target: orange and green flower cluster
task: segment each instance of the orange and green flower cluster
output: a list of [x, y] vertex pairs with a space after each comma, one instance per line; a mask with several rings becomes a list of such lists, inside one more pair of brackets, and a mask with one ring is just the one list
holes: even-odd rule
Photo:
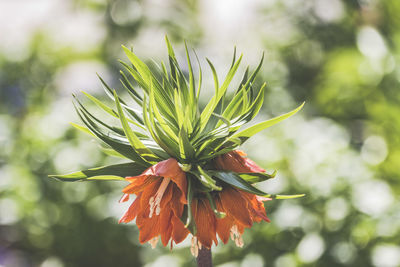
[[[252, 185], [274, 177], [276, 173], [268, 174], [260, 167], [237, 148], [255, 134], [291, 116], [301, 109], [303, 104], [289, 113], [255, 124], [242, 130], [259, 112], [263, 103], [265, 84], [258, 89], [255, 88], [255, 79], [262, 66], [263, 58], [253, 73], [247, 68], [239, 84], [233, 88], [231, 82], [236, 73], [241, 62], [242, 56], [236, 59], [236, 49], [231, 66], [224, 80], [220, 84], [214, 65], [207, 59], [208, 64], [213, 74], [215, 94], [203, 108], [200, 101], [200, 93], [202, 85], [202, 70], [196, 54], [198, 75], [196, 80], [190, 54], [186, 47], [187, 73], [182, 70], [167, 38], [169, 70], [163, 62], [158, 66], [151, 68], [137, 57], [130, 49], [123, 47], [130, 63], [121, 62], [125, 70], [121, 72], [121, 83], [129, 100], [123, 98], [100, 78], [106, 93], [114, 103], [116, 107], [111, 107], [88, 93], [83, 93], [104, 112], [118, 121], [119, 125], [109, 124], [94, 115], [76, 98], [76, 110], [84, 125], [72, 124], [78, 129], [100, 139], [103, 145], [102, 150], [109, 155], [123, 158], [128, 162], [85, 170], [69, 174], [50, 176], [63, 181], [118, 180], [130, 182], [123, 190], [122, 202], [129, 201], [131, 195], [136, 196], [119, 223], [126, 223], [136, 220], [136, 224], [139, 229], [139, 241], [143, 243], [148, 242], [154, 247], [160, 239], [163, 246], [178, 244], [190, 235], [192, 239], [192, 254], [197, 255], [198, 249], [203, 246], [209, 248], [219, 240], [226, 244], [230, 237], [239, 247], [243, 246], [242, 234], [245, 228], [250, 228], [254, 222], [269, 221], [263, 203], [274, 198], [288, 198], [302, 196], [272, 196], [256, 188]], [[235, 89], [230, 94], [228, 88]]]

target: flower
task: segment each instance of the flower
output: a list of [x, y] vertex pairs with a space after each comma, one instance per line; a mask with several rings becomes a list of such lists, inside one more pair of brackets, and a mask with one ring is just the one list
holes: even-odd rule
[[130, 194], [137, 194], [136, 198], [122, 217], [118, 222], [128, 223], [136, 218], [136, 223], [139, 229], [139, 239], [140, 243], [149, 242], [154, 248], [160, 237], [165, 247], [171, 239], [176, 243], [180, 243], [185, 239], [189, 232], [185, 227], [180, 218], [183, 212], [184, 206], [187, 202], [186, 196], [187, 188], [187, 184], [185, 172], [180, 169], [178, 162], [174, 159], [170, 158], [156, 164], [144, 171], [141, 175], [125, 178], [131, 183], [122, 190], [124, 194], [120, 201], [124, 202], [128, 200]]
[[[123, 195], [121, 202], [128, 201], [130, 194], [138, 195], [119, 222], [128, 223], [136, 218], [136, 223], [139, 229], [139, 239], [141, 243], [149, 242], [154, 249], [160, 237], [163, 245], [167, 245], [171, 239], [177, 244], [183, 241], [190, 233], [181, 220], [184, 208], [187, 203], [187, 179], [186, 174], [180, 167], [176, 159], [171, 158], [153, 165], [138, 176], [126, 177], [130, 184], [123, 189]], [[243, 243], [242, 235], [245, 228], [250, 228], [254, 222], [269, 221], [262, 201], [271, 200], [225, 185], [221, 192], [212, 192], [212, 199], [208, 199], [205, 194], [198, 194], [193, 199], [191, 207], [197, 230], [192, 239], [192, 254], [196, 256], [200, 247], [211, 248], [213, 243], [218, 244], [217, 235], [225, 245], [231, 237], [237, 246], [242, 247]], [[254, 172], [265, 171], [250, 160], [242, 156], [246, 155], [241, 151], [235, 150], [217, 157], [215, 163], [217, 169], [241, 172]], [[218, 219], [211, 205], [225, 217]]]
[[209, 200], [205, 197], [199, 197], [193, 200], [192, 209], [197, 227], [197, 232], [192, 241], [192, 254], [197, 255], [198, 248], [204, 247], [211, 248], [213, 242], [218, 245], [217, 235], [225, 245], [229, 240], [229, 236], [233, 240], [238, 247], [243, 247], [243, 242], [242, 235], [245, 228], [250, 228], [253, 224], [253, 222], [270, 221], [267, 217], [263, 202], [271, 199], [258, 196], [227, 186], [220, 192], [214, 194], [213, 199], [216, 205], [216, 209], [221, 213], [226, 215], [222, 218], [217, 218], [211, 207]]
[[247, 154], [240, 150], [235, 150], [221, 155], [216, 158], [215, 163], [217, 169], [231, 171], [239, 173], [249, 173], [253, 172], [254, 173], [265, 172], [265, 170], [258, 166], [256, 163], [249, 159], [245, 157], [246, 155]]
[[[199, 197], [193, 201], [192, 209], [197, 227], [197, 232], [192, 241], [192, 254], [197, 255], [198, 248], [205, 247], [210, 248], [213, 242], [218, 245], [217, 235], [225, 245], [230, 237], [238, 247], [243, 247], [243, 242], [242, 235], [245, 228], [250, 228], [253, 224], [253, 222], [270, 221], [266, 214], [265, 208], [263, 202], [271, 199], [245, 192], [228, 185], [226, 185], [223, 190], [217, 193], [213, 193], [213, 197], [212, 201], [215, 202], [216, 210], [226, 215], [222, 218], [217, 218], [210, 204], [210, 200], [205, 197]], [[232, 171], [240, 173], [259, 172], [265, 172], [265, 170], [258, 166], [251, 160], [244, 157], [246, 154], [240, 150], [235, 150], [222, 155], [215, 159], [215, 167], [220, 170]]]
[[[121, 74], [121, 84], [138, 107], [133, 108], [128, 105], [129, 101], [123, 98], [100, 78], [102, 84], [107, 94], [113, 98], [114, 109], [90, 94], [84, 93], [89, 99], [119, 122], [122, 128], [110, 125], [90, 112], [74, 95], [76, 102], [75, 108], [84, 126], [72, 124], [77, 128], [100, 139], [108, 147], [103, 151], [110, 155], [125, 158], [128, 162], [94, 168], [63, 175], [50, 176], [63, 181], [120, 180], [131, 182], [123, 190], [122, 202], [128, 201], [131, 194], [135, 194], [136, 198], [122, 217], [119, 222], [126, 223], [136, 219], [136, 223], [139, 229], [139, 241], [143, 243], [148, 242], [154, 247], [160, 238], [163, 245], [182, 242], [191, 232], [192, 236], [192, 253], [196, 255], [200, 246], [209, 248], [220, 239], [223, 243], [227, 243], [230, 235], [238, 246], [243, 246], [242, 234], [245, 228], [250, 228], [254, 222], [268, 221], [263, 202], [268, 194], [254, 187], [254, 183], [261, 182], [274, 177], [275, 173], [269, 174], [246, 156], [244, 152], [235, 149], [257, 133], [293, 115], [301, 109], [304, 103], [297, 108], [285, 114], [253, 125], [244, 129], [240, 129], [252, 121], [261, 109], [265, 93], [265, 83], [257, 90], [253, 85], [257, 74], [261, 69], [263, 57], [255, 70], [251, 74], [246, 72], [238, 88], [233, 95], [226, 92], [240, 65], [243, 56], [236, 58], [235, 52], [232, 64], [224, 82], [220, 87], [216, 81], [216, 92], [204, 108], [199, 98], [201, 87], [201, 67], [198, 68], [199, 78], [197, 82], [186, 44], [187, 73], [181, 69], [169, 40], [166, 38], [170, 66], [169, 71], [162, 63], [162, 72], [155, 71], [145, 63], [130, 49], [123, 47], [129, 62], [121, 62], [125, 69]], [[218, 80], [213, 64], [208, 61], [213, 72], [214, 80]], [[303, 195], [273, 197], [294, 198]]]

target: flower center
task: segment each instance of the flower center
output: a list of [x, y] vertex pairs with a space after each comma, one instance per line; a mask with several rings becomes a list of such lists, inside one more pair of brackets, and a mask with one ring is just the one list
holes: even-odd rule
[[155, 195], [154, 196], [150, 198], [149, 202], [150, 208], [149, 218], [151, 218], [155, 212], [156, 215], [159, 215], [161, 210], [160, 203], [164, 193], [166, 193], [165, 192], [170, 181], [170, 178], [163, 178], [163, 180]]
[[231, 238], [235, 243], [237, 247], [243, 247], [244, 244], [242, 236], [238, 230], [238, 229], [237, 225], [233, 225], [230, 231]]

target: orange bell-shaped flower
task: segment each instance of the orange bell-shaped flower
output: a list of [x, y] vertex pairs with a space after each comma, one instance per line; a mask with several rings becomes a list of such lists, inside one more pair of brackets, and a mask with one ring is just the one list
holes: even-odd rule
[[245, 228], [250, 228], [254, 222], [260, 222], [263, 220], [269, 222], [264, 206], [263, 201], [271, 200], [268, 198], [261, 197], [227, 186], [221, 192], [212, 194], [215, 202], [217, 210], [225, 214], [225, 218], [217, 218], [211, 207], [209, 200], [205, 197], [199, 197], [193, 200], [192, 210], [197, 228], [197, 232], [192, 241], [192, 253], [196, 256], [199, 248], [203, 247], [211, 248], [213, 242], [218, 245], [217, 235], [225, 245], [228, 241], [230, 236], [237, 246], [242, 247], [243, 243], [242, 235]]
[[130, 177], [125, 178], [131, 183], [123, 189], [124, 194], [120, 202], [124, 202], [128, 200], [130, 194], [137, 194], [136, 198], [127, 211], [118, 222], [128, 223], [136, 218], [136, 223], [139, 229], [139, 239], [140, 243], [149, 242], [154, 248], [160, 237], [165, 247], [171, 239], [176, 243], [182, 242], [189, 233], [180, 219], [183, 212], [184, 206], [187, 202], [186, 196], [187, 188], [186, 173], [182, 171], [175, 159], [170, 159], [162, 161], [151, 167], [138, 176]]
[[[264, 206], [263, 201], [272, 200], [269, 198], [261, 197], [235, 188], [231, 186], [226, 185], [221, 192], [212, 193], [212, 197], [216, 205], [216, 209], [225, 214], [225, 218], [217, 218], [211, 207], [209, 200], [205, 197], [199, 197], [193, 201], [192, 209], [197, 227], [197, 232], [192, 241], [192, 254], [197, 255], [198, 248], [205, 247], [210, 248], [213, 242], [217, 245], [217, 235], [225, 245], [228, 241], [230, 236], [237, 246], [242, 247], [243, 243], [242, 235], [245, 228], [250, 228], [254, 222], [260, 222], [263, 220], [269, 222]], [[254, 162], [244, 156], [247, 156], [243, 151], [235, 150], [217, 157], [214, 163], [216, 168], [220, 170], [231, 171], [239, 173], [262, 172], [266, 171], [258, 166]]]

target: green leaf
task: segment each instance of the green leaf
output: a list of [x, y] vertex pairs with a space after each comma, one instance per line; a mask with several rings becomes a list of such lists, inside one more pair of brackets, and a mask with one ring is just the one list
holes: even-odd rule
[[187, 117], [187, 113], [186, 116], [185, 116], [184, 111], [182, 108], [181, 101], [181, 94], [179, 90], [174, 90], [174, 97], [175, 111], [177, 119], [178, 125], [180, 127], [183, 125], [184, 117], [186, 117]]
[[100, 150], [107, 155], [120, 158], [127, 159], [128, 159], [127, 157], [119, 153], [113, 149], [112, 148], [104, 147], [100, 146]]
[[179, 144], [181, 156], [184, 159], [189, 160], [193, 158], [195, 154], [195, 151], [190, 142], [188, 138], [187, 133], [184, 128], [185, 127], [182, 127], [179, 133]]
[[266, 193], [256, 188], [249, 183], [243, 179], [236, 173], [232, 172], [218, 171], [209, 171], [210, 174], [220, 180], [241, 190], [254, 194], [262, 196], [266, 196]]
[[211, 61], [207, 58], [206, 59], [207, 63], [209, 64], [210, 68], [212, 71], [213, 76], [214, 80], [215, 93], [217, 96], [219, 88], [219, 83], [217, 73], [215, 68]]
[[168, 116], [173, 122], [174, 118], [174, 114], [173, 111], [175, 107], [174, 106], [169, 96], [169, 93], [161, 86], [159, 82], [150, 70], [148, 66], [137, 57], [134, 53], [124, 46], [122, 47], [126, 54], [128, 58], [136, 69], [137, 71], [136, 75], [134, 70], [128, 66], [128, 70], [138, 82], [143, 84], [142, 88], [144, 88], [148, 94], [150, 90], [150, 86], [154, 86], [155, 96], [160, 110], [165, 114], [162, 115]]
[[214, 111], [221, 99], [224, 95], [237, 70], [240, 64], [242, 58], [242, 54], [235, 64], [230, 70], [227, 75], [224, 82], [218, 90], [217, 90], [215, 95], [214, 95], [201, 114], [200, 121], [201, 119], [201, 131], [205, 128], [210, 117]]
[[179, 146], [178, 145], [178, 144], [165, 135], [163, 131], [161, 131], [156, 123], [153, 112], [148, 112], [147, 109], [147, 103], [146, 96], [144, 96], [144, 100], [143, 111], [144, 120], [148, 130], [152, 136], [154, 140], [164, 151], [168, 153], [171, 157], [178, 158], [179, 154], [173, 149]]
[[166, 134], [176, 142], [178, 142], [178, 138], [174, 131], [173, 131], [169, 125], [164, 119], [161, 114], [156, 104], [155, 97], [155, 93], [153, 89], [153, 87], [151, 84], [150, 89], [149, 99], [150, 107], [151, 111], [149, 111], [150, 113], [155, 115], [155, 117], [159, 123], [161, 127]]
[[90, 94], [83, 91], [80, 91], [86, 96], [97, 105], [105, 111], [111, 115], [115, 117], [118, 117], [117, 113], [114, 110], [103, 103], [98, 99]]
[[275, 177], [275, 176], [277, 172], [276, 169], [272, 174], [262, 173], [238, 173], [239, 176], [246, 181], [252, 184], [255, 183], [261, 182]]
[[[74, 96], [76, 101], [79, 105], [84, 114], [85, 114], [95, 121], [97, 123], [109, 129], [115, 133], [119, 135], [124, 136], [125, 135], [123, 129], [118, 127], [108, 125], [101, 120], [96, 117], [88, 111], [78, 99]], [[116, 117], [118, 118], [118, 113]], [[139, 135], [143, 136], [142, 134]]]
[[229, 141], [233, 139], [238, 138], [242, 141], [240, 142], [243, 143], [249, 138], [255, 134], [269, 127], [273, 126], [273, 125], [290, 117], [296, 113], [304, 106], [304, 101], [299, 107], [287, 113], [274, 118], [257, 124], [250, 127], [242, 131], [231, 136], [227, 141]]
[[140, 75], [143, 79], [144, 82], [149, 85], [152, 78], [152, 74], [150, 70], [147, 65], [143, 62], [130, 50], [126, 47], [122, 45], [122, 47], [124, 51], [128, 58], [137, 70]]
[[201, 177], [200, 182], [204, 181], [206, 182], [202, 184], [205, 184], [212, 189], [220, 191], [222, 190], [222, 187], [216, 185], [216, 181], [199, 165], [197, 165], [197, 169], [200, 177]]
[[120, 60], [119, 62], [120, 62], [133, 78], [145, 92], [148, 92], [149, 90], [147, 83], [144, 80], [136, 70], [126, 63]]
[[258, 94], [255, 99], [251, 105], [246, 111], [243, 119], [248, 122], [249, 121], [253, 119], [258, 113], [262, 106], [264, 98], [266, 83], [264, 83], [260, 89]]
[[194, 173], [199, 179], [202, 184], [214, 190], [221, 191], [222, 189], [222, 187], [216, 185], [216, 181], [204, 170], [202, 169], [200, 165], [199, 166], [198, 164], [197, 169], [199, 173], [194, 172]]
[[75, 106], [78, 115], [82, 121], [88, 128], [88, 129], [100, 139], [119, 153], [128, 158], [144, 166], [151, 166], [151, 164], [143, 160], [139, 154], [137, 154], [135, 150], [129, 145], [125, 143], [119, 138], [113, 137], [109, 134], [104, 134], [95, 122], [94, 122], [86, 115], [82, 109], [79, 109]]
[[[185, 48], [188, 66], [189, 72], [189, 102], [190, 100], [189, 106], [193, 107], [192, 108], [192, 110], [196, 111], [196, 108], [195, 108], [197, 105], [196, 101], [195, 82], [194, 77], [193, 70], [189, 54], [186, 42], [185, 43]], [[194, 112], [190, 115], [194, 115], [196, 113]]]
[[306, 195], [304, 194], [288, 195], [276, 195], [266, 194], [268, 195], [264, 195], [264, 197], [280, 200], [291, 199], [300, 198]]
[[[197, 92], [196, 97], [198, 103], [199, 96], [201, 91], [202, 79], [202, 71], [199, 59], [195, 51], [193, 49], [194, 55], [195, 53], [196, 60], [198, 64], [199, 72], [198, 81]], [[198, 106], [197, 107], [198, 109]]]
[[150, 163], [154, 164], [160, 160], [157, 156], [153, 154], [151, 150], [149, 149], [143, 144], [132, 130], [129, 125], [127, 119], [126, 119], [117, 95], [115, 91], [114, 90], [114, 95], [117, 108], [120, 120], [126, 136], [128, 138], [129, 142], [134, 149], [142, 158]]
[[74, 123], [70, 122], [71, 125], [75, 128], [94, 137], [96, 137], [87, 127]]
[[[235, 112], [237, 112], [238, 111], [242, 101], [244, 93], [245, 95], [246, 93], [243, 89], [236, 94], [225, 109], [222, 115], [225, 118], [229, 120], [230, 119], [233, 117], [234, 117]], [[218, 127], [222, 124], [222, 121], [221, 121], [215, 126]]]
[[127, 163], [105, 166], [84, 170], [68, 174], [62, 175], [49, 175], [50, 178], [54, 178], [63, 181], [70, 181], [68, 182], [77, 181], [104, 180], [124, 180], [123, 177], [140, 175], [146, 168], [139, 164], [134, 162], [129, 162], [131, 163]]
[[134, 99], [140, 106], [143, 100], [143, 99], [136, 91], [134, 87], [130, 82], [123, 71], [120, 71], [120, 73], [123, 79], [120, 79], [121, 82], [125, 87], [131, 94], [133, 99]]

